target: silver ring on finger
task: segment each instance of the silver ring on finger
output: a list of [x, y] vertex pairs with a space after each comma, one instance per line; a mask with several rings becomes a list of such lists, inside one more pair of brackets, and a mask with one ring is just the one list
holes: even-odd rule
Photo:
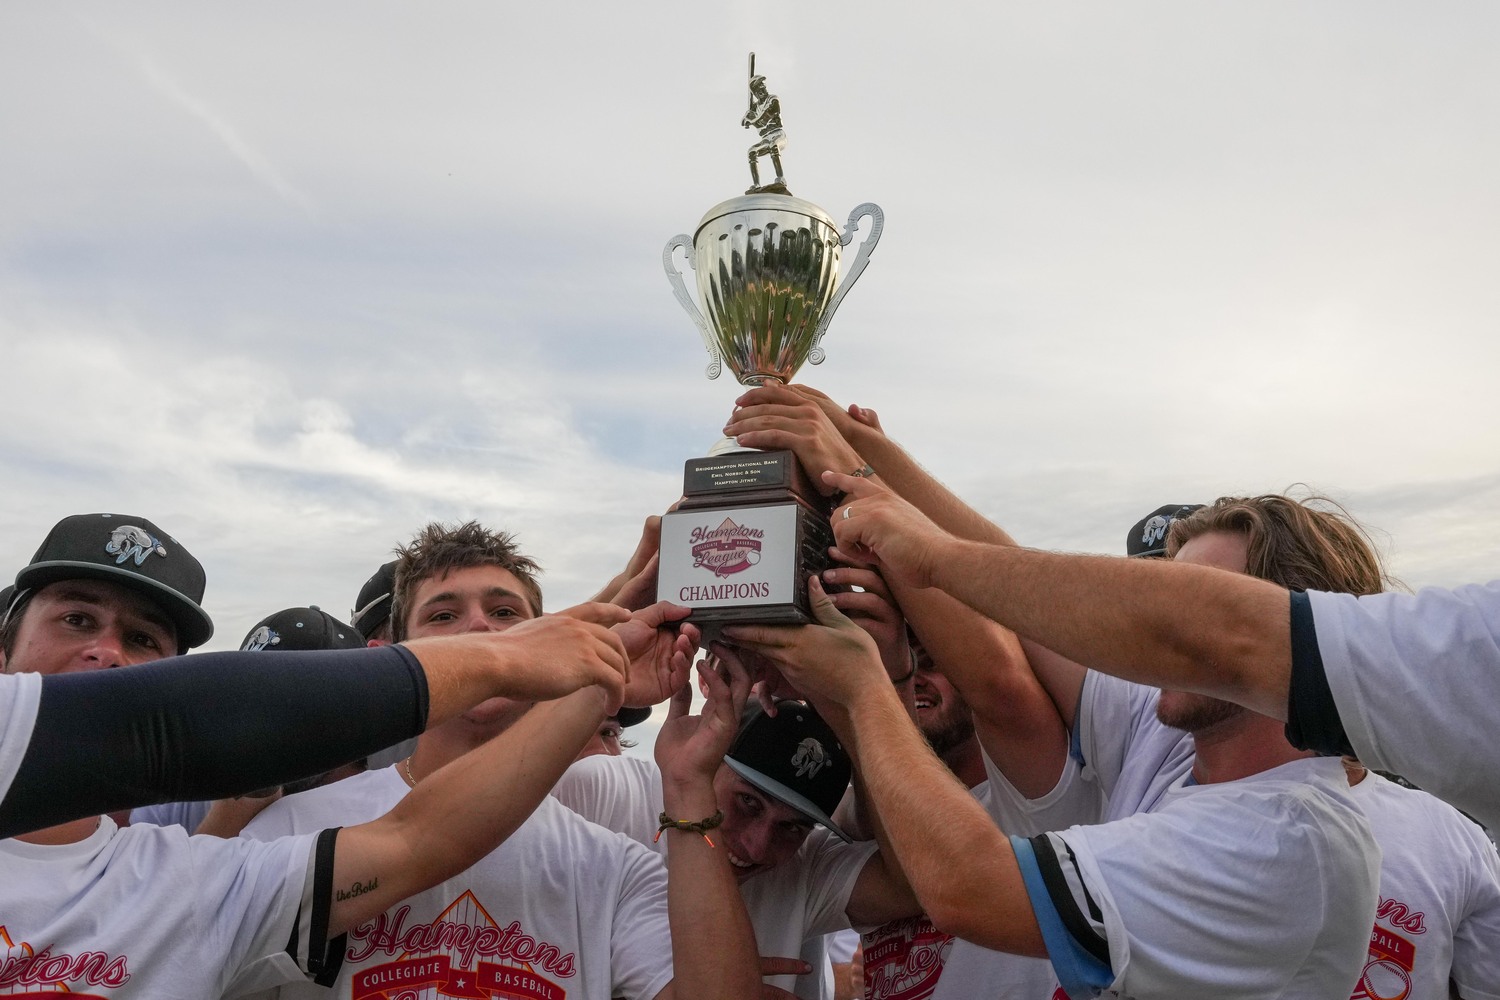
[[842, 519], [845, 520], [849, 519], [852, 509], [852, 504], [844, 508], [842, 515]]

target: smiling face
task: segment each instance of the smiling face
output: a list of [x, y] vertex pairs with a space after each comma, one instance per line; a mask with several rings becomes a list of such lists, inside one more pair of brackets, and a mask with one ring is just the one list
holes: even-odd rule
[[724, 821], [714, 835], [722, 838], [737, 880], [741, 883], [788, 860], [795, 855], [814, 826], [814, 821], [778, 800], [767, 795], [742, 778], [726, 765], [721, 765], [713, 781], [717, 805], [724, 815]]
[[[1157, 709], [1158, 721], [1169, 727], [1197, 733], [1243, 714], [1246, 710], [1232, 703], [1202, 695], [1178, 691], [1162, 690]], [[1210, 531], [1187, 540], [1175, 554], [1173, 561], [1216, 568], [1242, 574], [1246, 572], [1248, 547], [1248, 537], [1241, 532]]]
[[[410, 608], [406, 616], [406, 636], [413, 638], [505, 630], [520, 622], [535, 617], [521, 581], [511, 572], [495, 565], [484, 565], [455, 570], [441, 576], [420, 581], [413, 590]], [[463, 714], [463, 718], [472, 724], [495, 728], [496, 733], [513, 722], [530, 707], [531, 703], [495, 697]]]
[[176, 655], [178, 645], [175, 627], [155, 602], [138, 591], [104, 580], [76, 579], [48, 584], [31, 597], [21, 612], [12, 649], [5, 662], [5, 672], [71, 673], [138, 664]]
[[914, 720], [922, 734], [937, 755], [947, 762], [947, 755], [976, 737], [972, 711], [948, 679], [933, 667], [930, 659], [920, 647], [914, 647], [917, 653], [917, 667], [913, 684], [915, 705]]

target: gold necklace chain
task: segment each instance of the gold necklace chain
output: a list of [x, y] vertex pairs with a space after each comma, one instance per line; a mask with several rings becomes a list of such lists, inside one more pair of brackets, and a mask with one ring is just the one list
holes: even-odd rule
[[417, 782], [412, 773], [411, 766], [411, 756], [402, 760], [402, 765], [405, 777], [408, 783], [412, 788], [416, 787]]

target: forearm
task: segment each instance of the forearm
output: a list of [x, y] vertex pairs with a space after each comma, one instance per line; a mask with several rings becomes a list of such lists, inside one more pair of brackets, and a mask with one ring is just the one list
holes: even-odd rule
[[889, 689], [868, 688], [853, 703], [826, 714], [862, 773], [879, 821], [876, 831], [889, 864], [899, 865], [935, 927], [989, 948], [1041, 957], [1045, 952], [1010, 841], [929, 748]]
[[427, 776], [384, 817], [341, 833], [335, 864], [334, 887], [379, 881], [379, 889], [344, 901], [335, 900], [330, 923], [335, 935], [414, 893], [462, 872], [499, 846], [536, 808], [604, 719], [608, 694], [592, 685], [563, 698], [537, 705], [499, 736]]
[[[681, 998], [735, 998], [740, 999], [758, 996], [761, 985], [758, 951], [752, 927], [727, 857], [725, 841], [713, 830], [707, 836], [668, 829], [661, 836], [670, 838], [667, 852], [669, 921], [674, 963], [673, 996]], [[663, 777], [663, 808], [671, 818], [694, 821], [710, 816], [718, 810], [710, 778], [678, 781]]]
[[1075, 662], [1143, 684], [1196, 692], [1229, 700], [1278, 719], [1286, 719], [1290, 666], [1289, 593], [1271, 583], [1206, 567], [1109, 557], [1068, 555], [947, 538], [934, 559], [932, 583], [993, 620]]
[[432, 727], [466, 711], [490, 697], [506, 696], [505, 677], [507, 648], [491, 641], [488, 633], [473, 633], [438, 638], [410, 639], [400, 644], [415, 656], [422, 666], [427, 682], [427, 726]]
[[849, 442], [876, 471], [881, 481], [944, 530], [956, 536], [996, 544], [1015, 544], [1008, 534], [967, 504], [918, 464], [908, 452], [883, 433], [869, 427], [850, 431]]
[[[275, 656], [238, 652], [196, 654], [120, 670], [46, 677], [34, 734], [19, 771], [0, 809], [0, 835], [9, 836], [87, 815], [161, 802], [215, 799], [280, 784], [337, 767], [422, 732], [427, 712], [427, 683], [417, 663], [397, 648], [279, 653]], [[360, 710], [350, 711], [350, 693], [358, 691]]]

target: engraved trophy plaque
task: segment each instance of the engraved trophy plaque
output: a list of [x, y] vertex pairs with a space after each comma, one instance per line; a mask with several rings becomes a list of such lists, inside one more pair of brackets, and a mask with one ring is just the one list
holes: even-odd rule
[[[813, 203], [792, 196], [784, 179], [780, 154], [786, 145], [779, 101], [756, 71], [750, 54], [749, 107], [741, 122], [760, 136], [748, 151], [752, 185], [745, 195], [717, 204], [705, 214], [693, 236], [674, 236], [663, 250], [663, 265], [677, 299], [699, 329], [710, 357], [706, 375], [716, 379], [726, 363], [740, 384], [789, 383], [805, 361], [819, 365], [826, 357], [820, 342], [838, 305], [865, 267], [884, 227], [881, 208], [868, 202], [855, 207], [841, 233], [830, 215]], [[829, 501], [818, 492], [789, 451], [764, 452], [741, 448], [725, 438], [705, 457], [686, 461], [684, 497], [677, 510], [663, 517], [657, 597], [693, 608], [692, 620], [711, 635], [720, 625], [738, 622], [791, 624], [812, 622], [806, 580], [827, 567], [827, 549], [832, 543]], [[872, 223], [852, 262], [841, 267], [841, 256], [866, 216]], [[696, 296], [690, 291], [674, 259], [680, 246], [695, 276]], [[765, 185], [760, 182], [759, 159], [769, 156], [776, 177]]]

